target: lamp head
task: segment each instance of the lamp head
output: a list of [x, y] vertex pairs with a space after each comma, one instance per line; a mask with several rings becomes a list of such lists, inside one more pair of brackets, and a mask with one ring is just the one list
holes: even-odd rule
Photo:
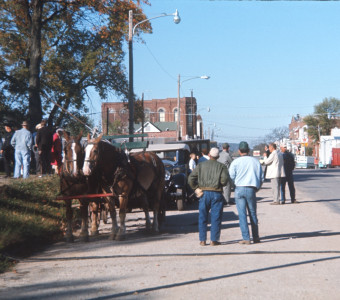
[[177, 8], [176, 11], [173, 15], [174, 15], [174, 19], [173, 19], [175, 24], [179, 24], [181, 20], [180, 16], [179, 15]]
[[211, 76], [204, 75], [199, 78], [203, 79], [207, 79], [207, 81], [210, 77]]

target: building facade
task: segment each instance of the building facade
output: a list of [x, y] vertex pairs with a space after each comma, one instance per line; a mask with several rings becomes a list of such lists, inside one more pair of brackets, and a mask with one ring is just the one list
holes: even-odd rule
[[[144, 100], [144, 123], [148, 122], [154, 124], [158, 124], [157, 128], [161, 128], [159, 132], [153, 132], [153, 135], [171, 137], [176, 138], [178, 133], [177, 129], [178, 121], [178, 98], [167, 98], [165, 99], [160, 99]], [[202, 119], [197, 114], [197, 107], [196, 98], [192, 97], [184, 97], [180, 99], [180, 136], [182, 139], [193, 138], [197, 137], [202, 138], [201, 132], [203, 132], [202, 123]], [[112, 134], [115, 130], [114, 126], [120, 127], [119, 132], [123, 134], [128, 134], [129, 118], [129, 110], [124, 106], [124, 102], [107, 102], [102, 104], [102, 124], [104, 134]], [[144, 131], [150, 136], [151, 132]], [[162, 124], [167, 126], [163, 128]], [[137, 131], [138, 126], [135, 127]]]

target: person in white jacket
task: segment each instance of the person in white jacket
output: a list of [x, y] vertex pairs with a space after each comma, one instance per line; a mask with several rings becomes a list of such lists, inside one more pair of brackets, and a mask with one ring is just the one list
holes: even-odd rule
[[270, 142], [269, 147], [270, 154], [268, 158], [265, 153], [264, 156], [264, 162], [263, 164], [267, 166], [266, 177], [264, 178], [272, 180], [271, 181], [272, 188], [273, 194], [273, 202], [270, 204], [276, 205], [280, 204], [280, 178], [285, 177], [284, 167], [284, 163], [282, 153], [278, 153], [276, 149], [276, 144]]

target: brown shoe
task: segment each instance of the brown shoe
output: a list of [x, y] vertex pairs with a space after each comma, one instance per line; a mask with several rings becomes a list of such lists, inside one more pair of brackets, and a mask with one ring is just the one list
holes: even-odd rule
[[260, 243], [260, 241], [261, 243], [260, 238], [254, 238], [253, 241], [253, 243]]
[[243, 240], [238, 242], [240, 243], [238, 244], [248, 245], [252, 244], [250, 242], [250, 240]]
[[221, 245], [221, 243], [217, 241], [211, 241], [210, 244], [212, 246], [216, 246]]
[[200, 246], [206, 246], [206, 241], [200, 241]]
[[294, 204], [299, 204], [299, 202], [295, 200], [292, 200], [291, 203]]

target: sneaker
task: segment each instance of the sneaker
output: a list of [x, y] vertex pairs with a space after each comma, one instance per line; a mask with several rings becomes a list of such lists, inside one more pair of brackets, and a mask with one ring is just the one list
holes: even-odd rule
[[200, 241], [200, 246], [206, 246], [206, 241]]
[[211, 241], [210, 244], [212, 246], [216, 246], [221, 245], [221, 243], [217, 241]]
[[250, 242], [250, 240], [243, 240], [238, 242], [240, 243], [238, 244], [248, 245], [252, 244]]
[[280, 201], [280, 205], [284, 205], [286, 203], [284, 201]]

